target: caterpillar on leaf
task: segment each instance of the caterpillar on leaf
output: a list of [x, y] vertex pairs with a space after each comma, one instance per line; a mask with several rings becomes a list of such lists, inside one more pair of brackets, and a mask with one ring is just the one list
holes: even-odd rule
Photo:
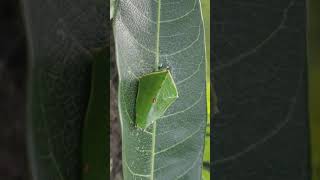
[[136, 102], [136, 125], [140, 128], [144, 129], [162, 116], [171, 105], [175, 102], [178, 97], [178, 92], [176, 86], [169, 69], [159, 71], [150, 73], [143, 76], [139, 78], [138, 91]]

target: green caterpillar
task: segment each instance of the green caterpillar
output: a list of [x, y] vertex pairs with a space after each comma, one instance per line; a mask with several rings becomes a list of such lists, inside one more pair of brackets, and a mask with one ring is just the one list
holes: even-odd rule
[[136, 100], [136, 125], [140, 128], [144, 129], [154, 122], [156, 119], [160, 118], [178, 97], [178, 92], [176, 86], [169, 69], [165, 69], [167, 70], [162, 70], [157, 72], [153, 72], [145, 75], [139, 78], [138, 92]]

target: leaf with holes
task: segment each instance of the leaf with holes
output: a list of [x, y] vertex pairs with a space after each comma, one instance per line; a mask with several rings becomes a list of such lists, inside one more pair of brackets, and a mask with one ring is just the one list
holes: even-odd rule
[[[204, 30], [200, 1], [196, 0], [173, 1], [169, 0], [118, 0], [117, 9], [113, 21], [119, 79], [119, 108], [122, 125], [122, 146], [124, 179], [148, 179], [152, 180], [185, 179], [197, 180], [202, 178], [202, 161], [204, 146], [205, 129], [207, 120], [206, 97], [206, 68]], [[145, 129], [136, 127], [134, 121], [137, 108], [136, 100], [139, 78], [145, 75], [159, 70], [159, 67], [169, 67], [179, 95], [175, 102], [167, 109], [163, 115], [156, 119]]]

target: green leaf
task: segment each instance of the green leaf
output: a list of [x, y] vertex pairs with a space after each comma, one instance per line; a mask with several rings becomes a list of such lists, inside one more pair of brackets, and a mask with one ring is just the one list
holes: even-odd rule
[[116, 12], [117, 0], [110, 0], [110, 19], [114, 19], [113, 18]]
[[147, 127], [156, 120], [160, 118], [165, 112], [168, 108], [178, 97], [178, 93], [175, 84], [169, 71], [165, 70], [163, 71], [155, 72], [142, 76], [139, 80], [139, 84], [137, 97], [136, 104], [136, 120], [137, 126], [143, 129]]
[[89, 97], [90, 87], [90, 78], [93, 55], [90, 50], [94, 48], [104, 47], [107, 41], [106, 26], [106, 20], [108, 20], [107, 3], [101, 0], [95, 1], [81, 1], [75, 0], [65, 1], [23, 0], [28, 34], [30, 59], [29, 74], [30, 79], [29, 83], [27, 135], [28, 141], [28, 150], [30, 163], [33, 179], [40, 180], [52, 179], [57, 180], [77, 180], [81, 179], [81, 165], [80, 161], [81, 157], [81, 129], [85, 116]]
[[309, 95], [308, 93], [309, 99], [309, 120], [311, 136], [310, 135], [311, 141], [311, 160], [312, 176], [312, 180], [316, 180], [320, 179], [320, 143], [319, 139], [320, 135], [320, 113], [319, 109], [320, 105], [320, 84], [319, 86], [320, 78], [320, 40], [319, 42], [320, 34], [320, 27], [319, 18], [320, 12], [319, 14], [320, 2], [317, 0], [309, 0], [308, 5], [308, 66], [308, 81], [309, 89], [308, 87]]
[[111, 175], [109, 175], [110, 170], [108, 161], [110, 161], [108, 157], [109, 144], [108, 140], [109, 136], [109, 105], [110, 101], [108, 92], [109, 86], [109, 66], [108, 68], [109, 51], [106, 47], [98, 50], [95, 50], [91, 76], [91, 89], [89, 102], [87, 110], [86, 118], [84, 124], [82, 128], [82, 180], [104, 180]]
[[203, 159], [203, 162], [207, 164], [210, 164], [210, 137], [208, 134], [205, 139], [205, 147]]
[[206, 169], [203, 169], [202, 178], [204, 180], [210, 180], [210, 171]]
[[305, 0], [269, 1], [251, 0], [249, 4], [247, 0], [218, 0], [211, 1], [212, 5], [214, 34], [212, 44], [214, 51], [214, 57], [211, 76], [214, 77], [215, 86], [219, 100], [219, 113], [215, 115], [212, 122], [213, 131], [212, 152], [212, 165], [214, 170], [213, 179], [217, 180], [228, 179], [255, 179], [264, 180], [268, 179], [277, 180], [301, 179], [308, 180], [310, 176], [310, 157], [307, 101], [306, 52], [306, 25], [306, 11]]
[[[114, 29], [119, 77], [119, 108], [122, 125], [123, 165], [124, 179], [148, 179], [152, 180], [184, 179], [198, 180], [202, 178], [202, 159], [204, 147], [204, 137], [207, 118], [206, 101], [206, 66], [204, 36], [204, 29], [202, 20], [199, 0], [187, 0], [174, 2], [170, 0], [130, 0], [122, 0], [118, 2], [117, 14], [114, 20]], [[139, 77], [158, 70], [158, 66], [169, 67], [179, 93], [179, 98], [168, 109], [162, 117], [156, 120], [146, 129], [136, 128], [133, 122], [135, 115], [135, 97], [137, 96], [138, 82]]]
[[[214, 88], [211, 89], [211, 85], [215, 83], [211, 83], [210, 72], [210, 0], [201, 0], [201, 4], [204, 22], [205, 31], [206, 55], [207, 68], [206, 72], [207, 88], [207, 109], [208, 113], [207, 122], [206, 132], [205, 143], [205, 148], [203, 160], [203, 165], [204, 167], [206, 163], [210, 166], [210, 129], [211, 113], [215, 113], [218, 112], [217, 103], [217, 99], [215, 95]], [[205, 180], [210, 180], [210, 167], [208, 167], [208, 169], [203, 169], [203, 175], [202, 179]], [[211, 112], [211, 108], [210, 95], [211, 91], [213, 91], [214, 100], [213, 105], [213, 112]]]

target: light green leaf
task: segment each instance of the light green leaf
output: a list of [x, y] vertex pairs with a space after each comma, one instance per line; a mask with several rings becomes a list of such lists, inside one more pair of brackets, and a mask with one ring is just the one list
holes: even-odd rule
[[210, 136], [208, 136], [210, 135], [206, 136], [205, 141], [205, 147], [203, 159], [203, 162], [209, 164], [210, 162]]
[[202, 176], [202, 180], [210, 180], [210, 171], [207, 169], [203, 169]]
[[309, 0], [308, 7], [308, 78], [309, 104], [309, 118], [311, 138], [311, 160], [312, 176], [312, 180], [316, 180], [320, 179], [320, 145], [319, 141], [320, 133], [320, 113], [319, 109], [320, 103], [320, 84], [319, 86], [320, 78], [320, 25], [319, 20], [320, 14], [319, 10], [320, 6], [320, 2], [317, 0]]
[[204, 22], [205, 32], [206, 53], [207, 71], [207, 79], [206, 77], [207, 83], [207, 104], [209, 104], [209, 106], [207, 106], [208, 115], [207, 120], [206, 135], [205, 140], [205, 148], [203, 160], [203, 166], [205, 167], [206, 165], [209, 166], [209, 167], [203, 169], [203, 175], [202, 179], [205, 180], [210, 180], [210, 126], [211, 117], [211, 113], [215, 113], [218, 112], [217, 106], [216, 102], [213, 102], [213, 112], [211, 112], [210, 93], [212, 89], [213, 93], [214, 99], [216, 101], [216, 95], [215, 97], [214, 87], [213, 89], [209, 88], [214, 85], [211, 83], [210, 76], [210, 0], [201, 0], [201, 4]]
[[117, 1], [118, 0], [110, 0], [110, 19], [114, 19], [113, 18], [116, 12], [116, 7], [117, 3], [116, 5]]
[[[207, 118], [206, 99], [206, 66], [204, 36], [204, 30], [199, 0], [174, 1], [170, 0], [120, 0], [118, 4], [117, 13], [114, 19], [114, 29], [119, 77], [119, 108], [122, 126], [122, 144], [124, 179], [161, 180], [175, 179], [198, 180], [202, 178], [202, 161], [204, 146], [204, 137]], [[169, 67], [179, 93], [179, 98], [168, 109], [162, 117], [156, 120], [146, 130], [135, 127], [134, 121], [135, 113], [135, 98], [137, 94], [137, 85], [139, 77], [158, 70], [159, 66]]]

